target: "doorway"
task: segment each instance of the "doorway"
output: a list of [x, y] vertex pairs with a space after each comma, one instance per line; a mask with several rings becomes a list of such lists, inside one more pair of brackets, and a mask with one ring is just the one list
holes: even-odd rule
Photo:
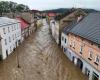
[[77, 66], [82, 70], [83, 66], [83, 62], [78, 58], [77, 62]]
[[90, 72], [91, 71], [87, 68], [85, 68], [85, 76], [86, 74], [89, 78]]
[[16, 42], [16, 48], [17, 46], [17, 40]]
[[6, 55], [8, 58], [8, 50], [6, 50]]
[[97, 75], [94, 71], [93, 73], [92, 80], [99, 80], [99, 75]]
[[73, 55], [72, 61], [74, 64], [75, 57]]

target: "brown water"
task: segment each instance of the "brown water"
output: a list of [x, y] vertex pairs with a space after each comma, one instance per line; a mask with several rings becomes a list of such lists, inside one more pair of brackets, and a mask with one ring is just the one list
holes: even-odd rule
[[[60, 49], [52, 38], [52, 37], [49, 31], [49, 27], [46, 25], [38, 29], [38, 31], [33, 34], [28, 38], [18, 47], [14, 53], [8, 57], [5, 61], [1, 62], [0, 63], [0, 80], [87, 80], [86, 76], [83, 75], [79, 69], [72, 64], [63, 53], [61, 49]], [[17, 65], [18, 65], [17, 58], [17, 54], [18, 56], [19, 63], [21, 68], [18, 68]], [[44, 23], [45, 25], [45, 20]]]

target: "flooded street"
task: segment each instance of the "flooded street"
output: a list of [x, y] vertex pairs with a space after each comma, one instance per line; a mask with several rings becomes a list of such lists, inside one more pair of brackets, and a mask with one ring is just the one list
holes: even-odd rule
[[[74, 66], [72, 62], [69, 61], [63, 53], [61, 49], [57, 45], [53, 39], [49, 31], [49, 27], [45, 21], [44, 19], [43, 24], [44, 22], [44, 26], [40, 28], [23, 42], [6, 60], [2, 62], [0, 62], [0, 80], [87, 80], [87, 79], [81, 72], [78, 68]], [[17, 59], [17, 55], [18, 57], [20, 68], [17, 67], [18, 63]]]

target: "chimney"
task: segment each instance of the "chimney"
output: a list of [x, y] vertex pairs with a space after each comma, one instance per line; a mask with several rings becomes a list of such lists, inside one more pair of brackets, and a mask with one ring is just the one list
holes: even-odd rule
[[83, 15], [81, 15], [77, 17], [77, 22], [79, 22], [83, 19]]

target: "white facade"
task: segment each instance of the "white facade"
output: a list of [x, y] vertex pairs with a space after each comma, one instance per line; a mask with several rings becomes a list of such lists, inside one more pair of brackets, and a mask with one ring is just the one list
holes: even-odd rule
[[67, 42], [68, 40], [66, 34], [62, 32], [61, 35], [61, 48], [62, 48], [65, 53], [67, 49]]
[[1, 50], [2, 50], [0, 54], [1, 54], [2, 58], [2, 59], [6, 59], [6, 57], [12, 53], [15, 48], [19, 45], [21, 38], [21, 31], [20, 22], [18, 20], [6, 18], [4, 17], [0, 17], [0, 34], [2, 38], [1, 41]]
[[59, 43], [59, 25], [55, 20], [51, 20], [50, 23], [50, 27], [52, 34], [52, 35], [58, 45]]

